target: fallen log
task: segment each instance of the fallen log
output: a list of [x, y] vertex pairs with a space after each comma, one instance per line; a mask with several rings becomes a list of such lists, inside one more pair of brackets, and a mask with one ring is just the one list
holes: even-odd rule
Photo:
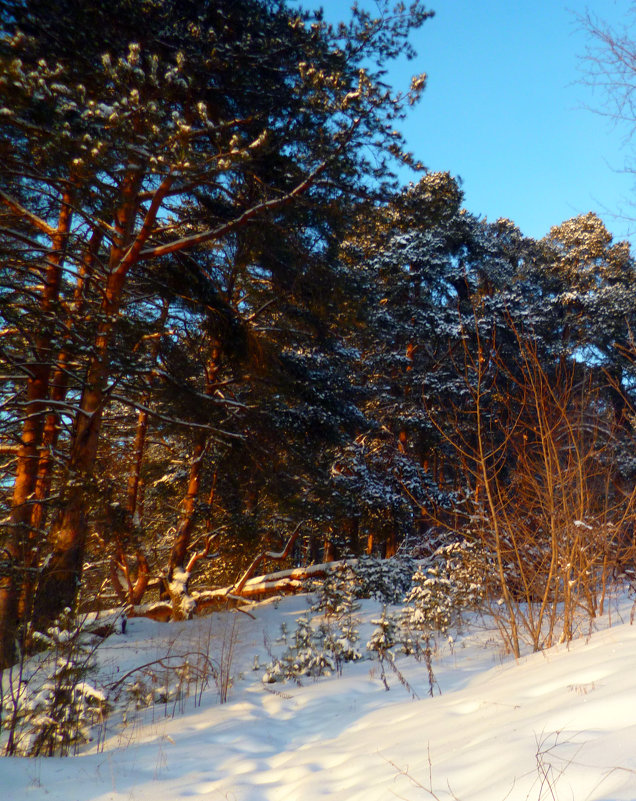
[[[304, 591], [307, 579], [319, 579], [343, 566], [355, 563], [356, 560], [341, 560], [306, 567], [289, 569], [246, 579], [227, 587], [193, 591], [191, 596], [195, 602], [195, 614], [200, 614], [205, 610], [252, 604], [272, 596], [293, 594]], [[169, 602], [159, 601], [159, 602], [127, 607], [125, 614], [129, 617], [145, 617], [163, 622], [170, 620], [173, 608]]]

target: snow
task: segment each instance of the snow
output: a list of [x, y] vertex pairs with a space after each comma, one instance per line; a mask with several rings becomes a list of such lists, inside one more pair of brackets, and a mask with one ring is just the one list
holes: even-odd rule
[[[168, 655], [176, 662], [209, 646], [210, 658], [235, 680], [223, 705], [214, 683], [201, 694], [144, 710], [111, 717], [104, 732], [76, 758], [0, 759], [0, 785], [3, 801], [183, 801], [191, 799], [210, 801], [386, 801], [393, 798], [474, 801], [537, 801], [555, 799], [582, 801], [634, 801], [636, 789], [636, 628], [629, 623], [633, 601], [626, 597], [612, 600], [611, 616], [598, 621], [587, 637], [515, 660], [504, 652], [495, 628], [486, 620], [473, 615], [463, 629], [438, 639], [432, 665], [439, 688], [431, 698], [426, 665], [398, 655], [395, 665], [419, 697], [416, 701], [390, 668], [385, 672], [391, 691], [384, 691], [379, 662], [367, 659], [344, 665], [342, 675], [265, 686], [253, 667], [255, 656], [263, 666], [283, 648], [276, 643], [283, 621], [292, 634], [298, 617], [308, 612], [307, 598], [298, 596], [251, 606], [249, 615], [231, 611], [180, 623], [162, 624], [143, 619], [130, 619], [125, 634], [112, 635], [97, 651], [103, 682], [112, 684], [133, 668]], [[362, 601], [359, 644], [369, 640], [383, 607], [374, 601]], [[169, 691], [171, 679], [157, 667], [157, 683]]]

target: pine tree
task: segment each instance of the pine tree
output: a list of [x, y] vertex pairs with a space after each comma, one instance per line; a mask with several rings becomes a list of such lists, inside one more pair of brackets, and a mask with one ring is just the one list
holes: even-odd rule
[[[93, 495], [99, 494], [96, 468], [114, 390], [139, 369], [135, 358], [145, 333], [126, 324], [127, 311], [137, 305], [138, 317], [153, 325], [169, 273], [176, 277], [177, 291], [203, 281], [233, 318], [277, 322], [288, 314], [283, 299], [307, 297], [313, 291], [299, 265], [326, 247], [338, 199], [350, 193], [378, 194], [391, 182], [391, 161], [411, 162], [393, 131], [405, 104], [416, 99], [425, 84], [420, 78], [406, 95], [388, 94], [380, 78], [383, 65], [403, 51], [410, 32], [429, 16], [420, 4], [379, 20], [357, 11], [349, 27], [336, 31], [307, 15], [298, 15], [277, 0], [142, 3], [114, 2], [108, 7], [69, 0], [14, 0], [2, 18], [0, 60], [2, 249], [8, 276], [5, 305], [10, 332], [4, 359], [12, 367], [6, 390], [14, 416], [8, 436], [18, 443], [12, 510], [3, 541], [7, 560], [0, 579], [0, 664], [10, 663], [20, 595], [38, 574], [33, 615], [39, 627], [73, 601], [81, 575]], [[223, 298], [216, 274], [226, 248], [235, 248], [237, 233], [251, 232], [246, 257], [233, 260], [232, 296]], [[49, 527], [35, 509], [51, 510], [52, 481], [60, 491]], [[12, 324], [25, 309], [34, 323], [32, 329]], [[229, 409], [232, 399], [215, 395], [216, 405]], [[84, 47], [75, 47], [75, 30], [83, 30]], [[118, 402], [131, 406], [139, 399], [123, 397]], [[195, 291], [197, 303], [211, 306]]]

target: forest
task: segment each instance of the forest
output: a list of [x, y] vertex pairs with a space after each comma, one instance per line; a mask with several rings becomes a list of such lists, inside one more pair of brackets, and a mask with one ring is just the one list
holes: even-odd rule
[[[6, 0], [0, 21], [0, 542], [0, 668], [8, 668], [67, 609], [120, 605], [129, 614], [183, 621], [214, 604], [238, 600], [255, 571], [299, 569], [351, 558], [425, 557], [444, 546], [468, 546], [486, 596], [501, 605], [509, 648], [518, 655], [521, 628], [538, 649], [571, 635], [574, 609], [599, 614], [608, 584], [634, 569], [636, 377], [636, 265], [627, 242], [616, 241], [593, 211], [555, 225], [541, 241], [526, 236], [508, 219], [487, 222], [464, 208], [461, 182], [450, 172], [428, 172], [406, 148], [399, 124], [426, 88], [426, 75], [415, 75], [405, 92], [385, 83], [386, 66], [399, 56], [413, 55], [409, 37], [433, 15], [419, 0], [407, 7], [382, 1], [378, 17], [357, 8], [349, 22], [334, 28], [315, 13], [299, 13], [282, 0], [111, 0]], [[400, 186], [396, 165], [412, 166], [414, 182]]]

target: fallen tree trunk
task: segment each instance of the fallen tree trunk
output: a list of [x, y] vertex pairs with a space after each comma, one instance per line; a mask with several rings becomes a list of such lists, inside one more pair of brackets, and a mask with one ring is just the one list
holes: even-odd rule
[[[245, 579], [245, 574], [239, 582], [228, 587], [193, 592], [191, 597], [196, 601], [194, 614], [199, 614], [204, 610], [233, 606], [248, 605], [272, 596], [293, 594], [304, 591], [306, 580], [314, 578], [321, 578], [345, 565], [356, 563], [356, 559], [324, 563], [301, 568], [295, 568]], [[145, 617], [163, 622], [170, 620], [172, 611], [171, 604], [165, 600], [154, 603], [128, 607], [125, 614], [129, 617]], [[253, 561], [248, 570], [255, 566]]]

